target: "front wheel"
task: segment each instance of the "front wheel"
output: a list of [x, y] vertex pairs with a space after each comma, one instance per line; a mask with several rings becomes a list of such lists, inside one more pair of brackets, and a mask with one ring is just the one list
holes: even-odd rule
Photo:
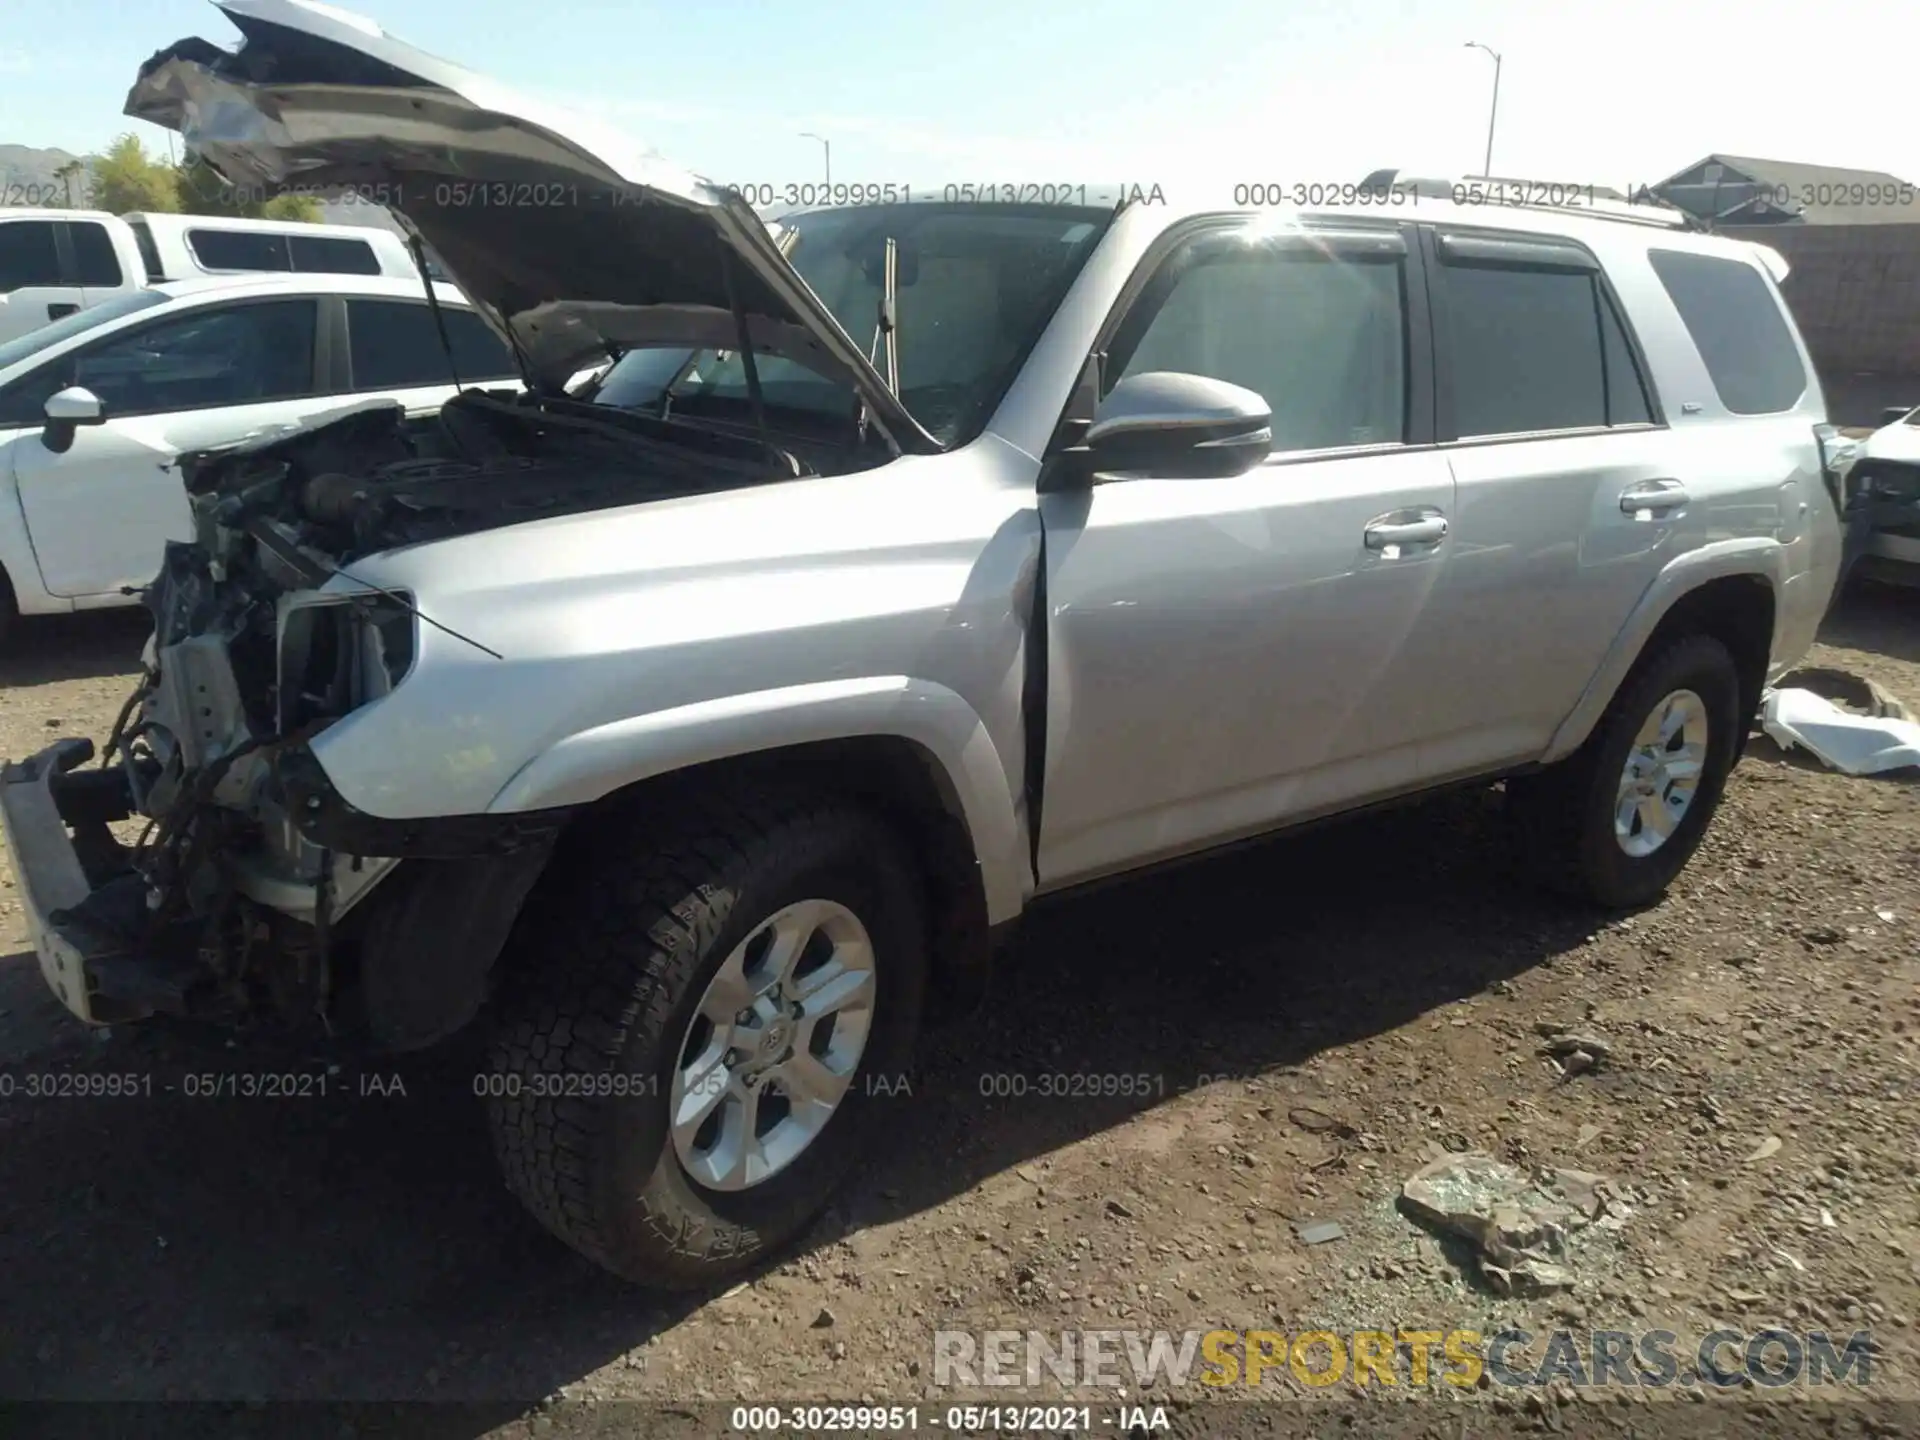
[[1554, 889], [1611, 908], [1632, 908], [1657, 901], [1691, 857], [1719, 803], [1744, 723], [1737, 670], [1727, 647], [1709, 635], [1689, 635], [1674, 642], [1636, 666], [1588, 741], [1569, 758], [1541, 773], [1512, 781], [1508, 786], [1524, 857]]
[[710, 1284], [751, 1266], [792, 1238], [816, 1216], [853, 1165], [879, 1110], [903, 1097], [926, 984], [927, 951], [920, 883], [896, 839], [875, 817], [841, 804], [813, 802], [730, 814], [683, 830], [641, 858], [610, 851], [539, 895], [515, 934], [522, 993], [508, 998], [485, 1086], [495, 1146], [510, 1188], [551, 1231], [605, 1268], [637, 1282], [674, 1289]]

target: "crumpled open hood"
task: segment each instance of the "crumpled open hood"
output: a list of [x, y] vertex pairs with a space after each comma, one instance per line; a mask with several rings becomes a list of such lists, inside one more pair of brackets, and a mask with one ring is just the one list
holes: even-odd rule
[[742, 200], [589, 121], [557, 111], [388, 36], [369, 20], [310, 0], [215, 0], [245, 37], [237, 51], [187, 38], [145, 62], [124, 106], [128, 115], [177, 130], [189, 146], [236, 186], [350, 187], [386, 205], [431, 246], [461, 289], [522, 350], [537, 380], [555, 387], [614, 347], [663, 344], [739, 349], [737, 302], [756, 350], [789, 356], [857, 388], [874, 418], [902, 450], [925, 453], [940, 448], [901, 406], [863, 354], [784, 259], [759, 216]]

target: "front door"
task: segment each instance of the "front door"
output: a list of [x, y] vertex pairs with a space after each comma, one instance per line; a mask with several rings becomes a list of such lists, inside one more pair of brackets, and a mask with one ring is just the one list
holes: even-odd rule
[[103, 401], [105, 422], [79, 428], [70, 449], [56, 454], [34, 433], [21, 434], [8, 446], [30, 540], [48, 592], [67, 598], [102, 596], [144, 586], [158, 574], [165, 540], [192, 538], [186, 497], [174, 461], [180, 452], [226, 444], [339, 403], [315, 392], [315, 302], [300, 298], [210, 305], [123, 332], [55, 360], [31, 388], [48, 393], [68, 385], [84, 387]]
[[1038, 881], [1047, 889], [1409, 788], [1416, 782], [1423, 665], [1409, 647], [1447, 553], [1453, 482], [1445, 458], [1433, 448], [1423, 277], [1402, 228], [1390, 226], [1272, 235], [1248, 227], [1212, 225], [1177, 240], [1104, 342], [1103, 390], [1130, 373], [1174, 370], [1224, 379], [1264, 394], [1273, 412], [1273, 452], [1264, 464], [1233, 478], [1108, 477], [1087, 489], [1041, 496], [1046, 535], [1049, 687]]

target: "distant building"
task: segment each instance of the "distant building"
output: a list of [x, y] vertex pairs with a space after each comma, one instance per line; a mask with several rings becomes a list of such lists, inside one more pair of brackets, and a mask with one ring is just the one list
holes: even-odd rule
[[1920, 223], [1920, 186], [1884, 172], [1714, 154], [1647, 189], [1653, 194], [1718, 230], [1728, 226], [1787, 225], [1875, 225]]
[[1814, 357], [1831, 417], [1841, 424], [1868, 425], [1891, 403], [1920, 404], [1920, 185], [1883, 172], [1715, 154], [1647, 189], [1714, 231], [1770, 245], [1787, 260], [1791, 271], [1781, 288]]

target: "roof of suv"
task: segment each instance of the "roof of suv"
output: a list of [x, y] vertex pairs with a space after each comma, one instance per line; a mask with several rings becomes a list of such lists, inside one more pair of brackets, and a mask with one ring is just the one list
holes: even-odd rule
[[[1031, 187], [1037, 190], [1070, 190], [1076, 203], [1068, 208], [1120, 208], [1120, 214], [1139, 214], [1163, 228], [1200, 216], [1239, 214], [1266, 217], [1277, 227], [1299, 222], [1368, 222], [1425, 221], [1569, 239], [1599, 250], [1610, 248], [1628, 234], [1647, 246], [1759, 260], [1778, 282], [1788, 272], [1785, 260], [1765, 245], [1688, 228], [1682, 213], [1666, 205], [1622, 203], [1600, 187], [1528, 185], [1521, 198], [1534, 191], [1592, 197], [1595, 204], [1514, 203], [1505, 197], [1522, 183], [1473, 178], [1454, 184], [1402, 176], [1378, 201], [1264, 207], [1230, 203], [1232, 196], [1205, 185], [1194, 192], [1171, 186], [1163, 199], [1157, 186], [1152, 199], [1142, 199], [1138, 187]], [[941, 189], [915, 189], [903, 200], [786, 208], [769, 222], [783, 226], [830, 209], [884, 208], [888, 203], [953, 205], [962, 208], [1000, 209], [1020, 201], [945, 200]], [[1431, 186], [1466, 196], [1485, 191], [1486, 200], [1460, 202], [1428, 192]], [[1357, 193], [1370, 188], [1364, 181], [1348, 185], [1310, 186], [1306, 189]], [[1018, 194], [1029, 187], [1007, 186]]]

